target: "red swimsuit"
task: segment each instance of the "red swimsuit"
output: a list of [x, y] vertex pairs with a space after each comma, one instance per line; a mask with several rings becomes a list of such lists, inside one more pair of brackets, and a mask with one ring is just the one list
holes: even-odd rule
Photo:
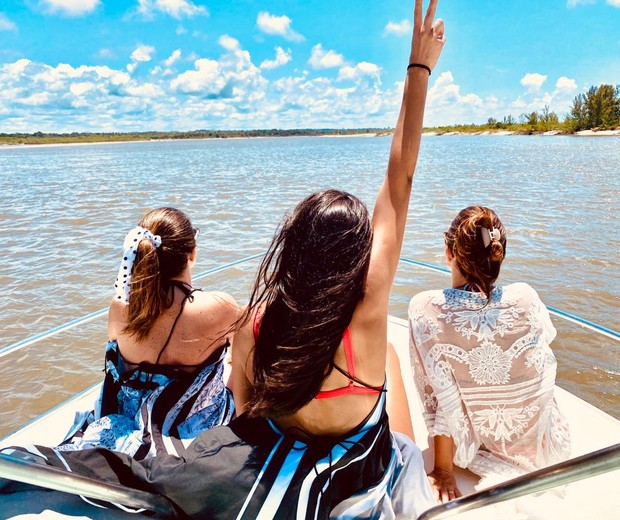
[[[346, 359], [347, 371], [342, 369], [332, 362], [332, 367], [349, 379], [349, 385], [330, 390], [320, 391], [316, 394], [315, 399], [324, 399], [343, 396], [349, 394], [369, 395], [381, 393], [385, 391], [384, 385], [376, 387], [363, 382], [355, 377], [355, 369], [351, 336], [349, 326], [344, 331], [342, 340]], [[255, 340], [258, 336], [260, 325], [259, 313], [257, 312], [254, 319], [253, 326], [253, 332]]]

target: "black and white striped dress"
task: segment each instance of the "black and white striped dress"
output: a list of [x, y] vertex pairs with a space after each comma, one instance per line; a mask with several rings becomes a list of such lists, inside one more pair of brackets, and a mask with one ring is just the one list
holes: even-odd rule
[[164, 495], [178, 507], [180, 517], [231, 519], [413, 518], [435, 504], [425, 474], [420, 450], [405, 436], [390, 433], [385, 407], [385, 394], [382, 392], [374, 409], [364, 422], [343, 437], [320, 437], [304, 442], [282, 431], [269, 419], [241, 416], [226, 426], [218, 427], [202, 433], [187, 449], [183, 458], [165, 455], [141, 461], [103, 449], [61, 453], [52, 449], [39, 447], [28, 451], [45, 456], [47, 464], [83, 474], [94, 475], [103, 480]]

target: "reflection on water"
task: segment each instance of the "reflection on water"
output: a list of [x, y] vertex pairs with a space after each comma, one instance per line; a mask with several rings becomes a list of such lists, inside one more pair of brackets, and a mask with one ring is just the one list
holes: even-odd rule
[[[307, 194], [320, 188], [335, 187], [355, 193], [371, 207], [386, 166], [390, 140], [382, 138], [280, 138], [129, 143], [81, 146], [0, 148], [0, 347], [108, 306], [124, 234], [151, 208], [168, 204], [186, 211], [201, 230], [196, 273], [264, 250], [285, 211]], [[620, 331], [620, 271], [620, 230], [618, 213], [620, 140], [616, 138], [457, 136], [425, 138], [415, 179], [403, 256], [443, 266], [443, 232], [459, 209], [475, 202], [495, 208], [509, 230], [507, 256], [500, 282], [526, 281], [536, 288], [544, 302]], [[33, 416], [101, 378], [103, 348], [106, 338], [105, 317], [1, 359], [0, 436]], [[559, 364], [559, 384], [620, 418], [620, 345], [554, 318], [559, 334], [553, 345]], [[445, 286], [449, 277], [402, 264], [392, 295], [392, 314], [405, 318], [409, 298], [417, 291]], [[252, 262], [201, 280], [200, 285], [229, 291], [241, 302], [245, 302], [257, 262]]]

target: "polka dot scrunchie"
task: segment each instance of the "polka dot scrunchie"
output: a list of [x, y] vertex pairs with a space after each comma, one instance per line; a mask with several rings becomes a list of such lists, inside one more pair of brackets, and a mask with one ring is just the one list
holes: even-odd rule
[[128, 305], [129, 301], [132, 269], [138, 246], [141, 240], [148, 239], [156, 249], [161, 246], [162, 241], [160, 235], [154, 235], [148, 230], [142, 227], [138, 226], [127, 233], [123, 246], [124, 252], [123, 256], [115, 284], [115, 291], [116, 299]]

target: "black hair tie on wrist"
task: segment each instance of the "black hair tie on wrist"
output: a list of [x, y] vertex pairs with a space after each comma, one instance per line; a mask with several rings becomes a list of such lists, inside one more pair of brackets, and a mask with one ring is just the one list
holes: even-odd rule
[[410, 63], [407, 67], [407, 71], [408, 71], [412, 68], [422, 68], [428, 71], [430, 77], [431, 73], [431, 69], [427, 65], [418, 63]]

